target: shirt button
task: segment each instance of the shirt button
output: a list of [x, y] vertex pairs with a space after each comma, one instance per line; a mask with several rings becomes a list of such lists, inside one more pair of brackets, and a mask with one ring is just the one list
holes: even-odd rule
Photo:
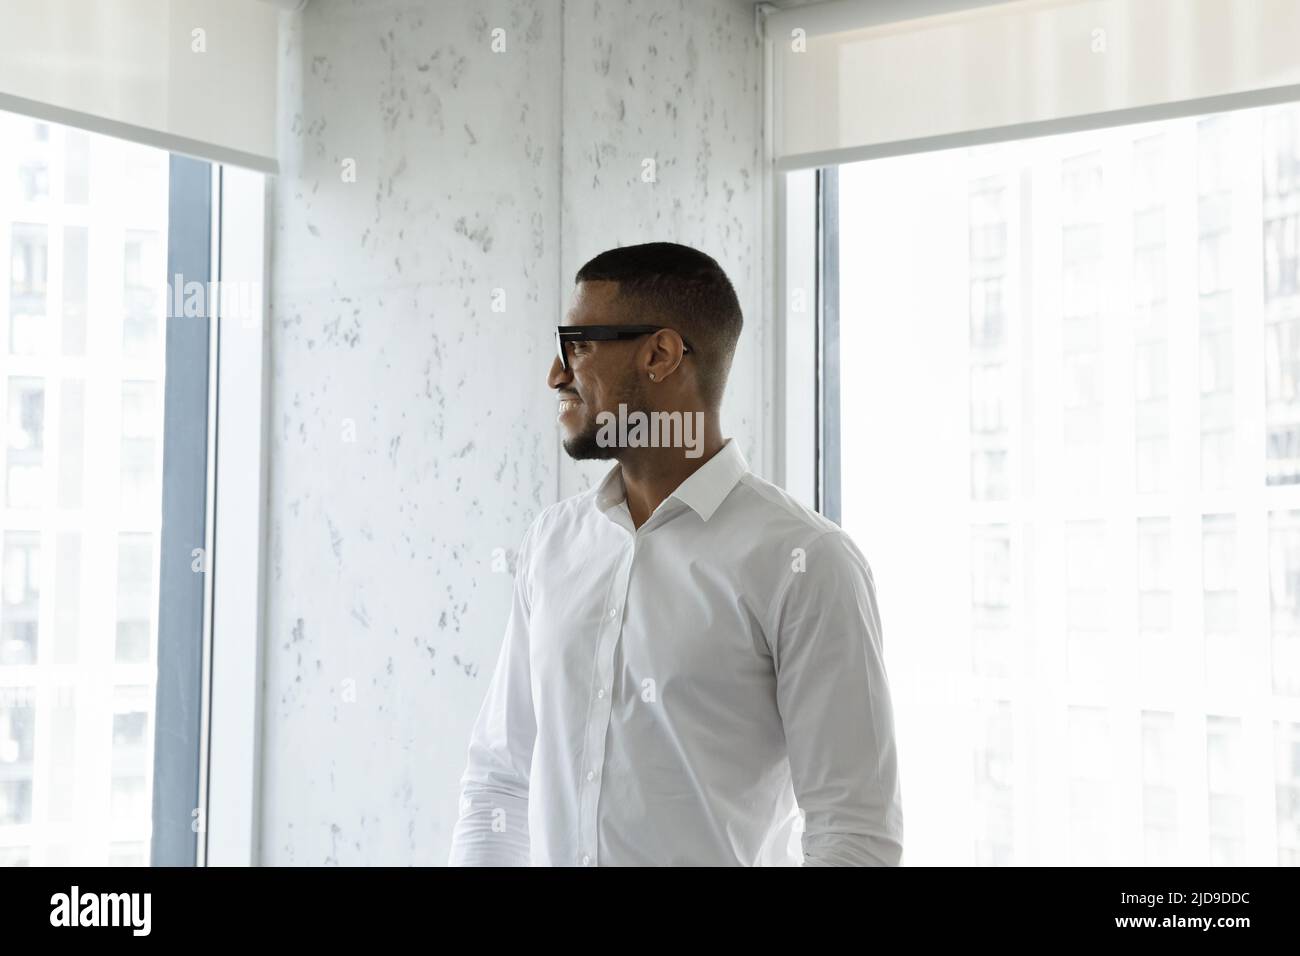
[[584, 855], [582, 859], [582, 864], [585, 866], [590, 865], [591, 859], [589, 855]]
[[588, 771], [586, 778], [589, 781], [593, 780], [595, 775], [593, 771]]
[[610, 609], [609, 613], [609, 617], [612, 619], [616, 618], [617, 614], [617, 607]]
[[605, 697], [605, 692], [603, 688], [598, 690], [597, 695], [598, 699]]

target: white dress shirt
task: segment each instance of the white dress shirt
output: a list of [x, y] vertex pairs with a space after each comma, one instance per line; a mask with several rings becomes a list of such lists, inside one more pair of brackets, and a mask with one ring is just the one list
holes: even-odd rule
[[470, 740], [450, 865], [897, 865], [901, 861], [903, 824], [892, 711], [872, 571], [846, 532], [750, 471], [734, 439], [677, 488], [637, 530], [627, 507], [619, 464], [595, 488], [545, 508], [522, 537], [506, 636]]

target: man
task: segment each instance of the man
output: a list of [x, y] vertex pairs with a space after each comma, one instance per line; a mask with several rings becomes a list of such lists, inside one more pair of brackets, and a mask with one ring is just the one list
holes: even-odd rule
[[[797, 821], [804, 816], [801, 844], [803, 865], [896, 865], [901, 861], [903, 826], [892, 715], [872, 573], [864, 557], [841, 529], [751, 472], [734, 440], [722, 438], [718, 410], [743, 319], [731, 281], [712, 258], [684, 245], [653, 243], [606, 251], [579, 269], [568, 325], [560, 327], [548, 383], [558, 394], [564, 449], [573, 458], [618, 461], [598, 487], [545, 508], [522, 537], [506, 638], [471, 737], [450, 861], [451, 865], [798, 865]], [[673, 424], [659, 431], [610, 426], [639, 414]]]

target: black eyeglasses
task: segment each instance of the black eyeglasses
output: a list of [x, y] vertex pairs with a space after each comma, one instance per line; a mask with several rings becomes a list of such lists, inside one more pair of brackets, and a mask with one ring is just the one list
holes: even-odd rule
[[[607, 341], [632, 339], [667, 329], [667, 327], [647, 325], [586, 325], [584, 326], [557, 326], [555, 335], [557, 352], [566, 373], [571, 370], [565, 342], [577, 341]], [[684, 353], [690, 353], [692, 349], [683, 337]]]

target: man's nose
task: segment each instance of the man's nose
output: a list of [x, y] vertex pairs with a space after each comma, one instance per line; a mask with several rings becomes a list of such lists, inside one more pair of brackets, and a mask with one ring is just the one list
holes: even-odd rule
[[547, 383], [550, 388], [556, 389], [572, 381], [572, 373], [565, 370], [558, 356], [552, 359], [551, 367], [547, 379]]

